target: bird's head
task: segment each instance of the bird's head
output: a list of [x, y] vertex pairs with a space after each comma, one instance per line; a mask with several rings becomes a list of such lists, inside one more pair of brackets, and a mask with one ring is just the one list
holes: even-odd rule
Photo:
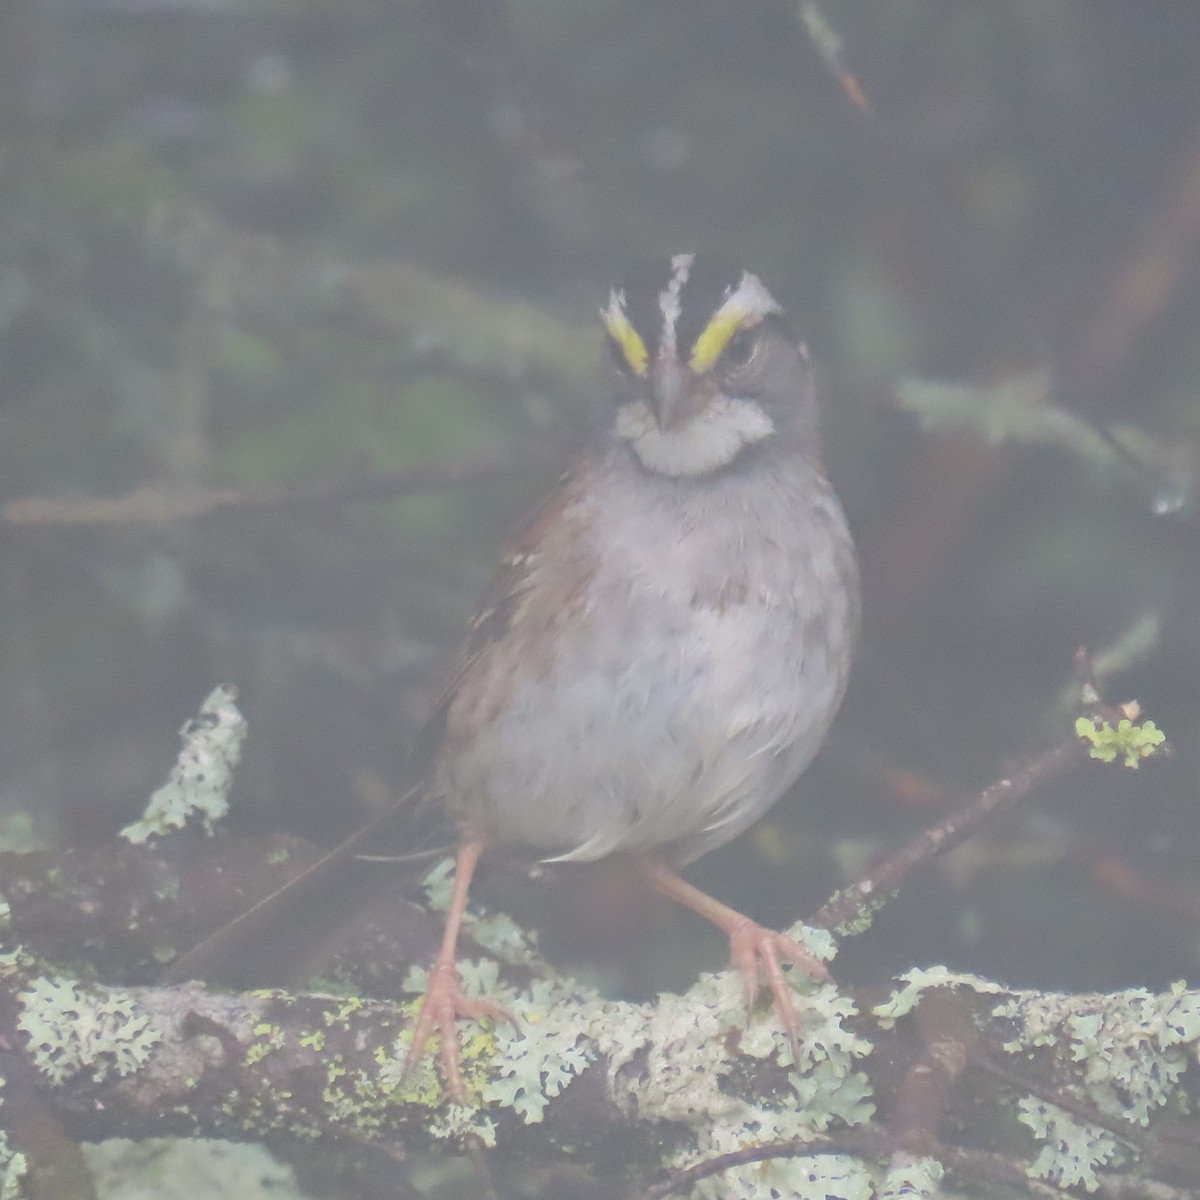
[[778, 442], [817, 455], [815, 405], [808, 353], [793, 335], [778, 304], [755, 274], [709, 259], [685, 253], [638, 273], [612, 291], [601, 315], [607, 336], [612, 394], [616, 405], [615, 431], [648, 470], [667, 476], [701, 476], [723, 469], [752, 447]]

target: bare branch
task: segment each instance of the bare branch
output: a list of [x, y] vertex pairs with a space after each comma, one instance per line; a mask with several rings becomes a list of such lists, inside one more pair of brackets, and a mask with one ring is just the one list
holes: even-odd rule
[[483, 454], [446, 463], [425, 465], [394, 472], [362, 475], [287, 487], [221, 488], [187, 494], [144, 488], [119, 498], [59, 499], [39, 497], [16, 498], [0, 505], [0, 525], [15, 528], [88, 528], [122, 525], [162, 525], [205, 518], [227, 510], [259, 510], [344, 505], [386, 500], [516, 476], [532, 470], [550, 469], [562, 462], [566, 452], [560, 443], [548, 441], [523, 442], [518, 449]]
[[1013, 806], [1037, 787], [1087, 760], [1087, 751], [1078, 738], [1070, 738], [1037, 756], [1009, 775], [992, 783], [968, 803], [919, 835], [851, 886], [841, 890], [808, 920], [808, 924], [836, 931], [854, 929], [891, 899], [895, 892], [914, 871], [937, 856], [955, 848], [990, 817]]

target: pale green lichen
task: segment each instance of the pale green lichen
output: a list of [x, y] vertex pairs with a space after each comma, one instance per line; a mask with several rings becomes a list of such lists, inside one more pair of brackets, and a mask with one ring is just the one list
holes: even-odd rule
[[21, 854], [47, 850], [51, 848], [53, 840], [39, 822], [29, 812], [19, 811], [0, 817], [0, 851], [10, 853]]
[[[519, 1021], [519, 1032], [506, 1022], [485, 1021], [465, 1023], [459, 1032], [461, 1065], [468, 1093], [481, 1104], [495, 1104], [514, 1109], [527, 1124], [541, 1120], [546, 1105], [595, 1055], [595, 1051], [576, 1045], [584, 1035], [578, 1005], [579, 993], [548, 981], [535, 981], [529, 992], [518, 992], [501, 981], [497, 962], [487, 960], [459, 962], [459, 970], [466, 995], [497, 1001]], [[428, 1058], [412, 1070], [407, 1089], [414, 1099], [427, 1098], [432, 1107], [438, 1103], [439, 1087]], [[384, 1075], [403, 1076], [412, 1030], [405, 1029], [392, 1047], [393, 1062], [384, 1068]], [[428, 978], [424, 969], [411, 967], [404, 981], [405, 990], [423, 993]]]
[[[463, 913], [463, 928], [477, 945], [490, 952], [505, 962], [516, 965], [532, 965], [537, 956], [535, 935], [518, 925], [511, 917], [504, 913], [482, 914], [472, 911]], [[439, 861], [424, 877], [423, 886], [430, 911], [445, 912], [449, 906], [453, 883], [454, 861], [450, 857]]]
[[[740, 981], [732, 971], [703, 976], [685, 996], [662, 996], [649, 1011], [626, 1004], [607, 1004], [609, 1021], [593, 1033], [609, 1061], [610, 1085], [619, 1104], [650, 1120], [679, 1122], [692, 1128], [693, 1143], [671, 1161], [677, 1167], [758, 1142], [816, 1137], [836, 1125], [867, 1122], [874, 1110], [868, 1082], [855, 1065], [871, 1046], [844, 1023], [856, 1013], [853, 1001], [828, 984], [802, 983], [795, 998], [801, 1025], [799, 1062], [793, 1062], [789, 1043], [771, 1010], [745, 1014]], [[844, 1200], [868, 1200], [876, 1185], [869, 1167], [853, 1157], [822, 1156], [777, 1159], [736, 1168], [698, 1185], [697, 1195], [731, 1200], [779, 1200], [783, 1197], [840, 1197]], [[731, 1028], [740, 1029], [739, 1051], [752, 1057], [773, 1058], [790, 1067], [791, 1093], [769, 1099], [743, 1100], [724, 1085], [733, 1067], [724, 1037]], [[819, 952], [831, 948], [812, 938], [809, 947]], [[637, 1060], [637, 1071], [623, 1070]]]
[[323, 1018], [326, 1025], [331, 1026], [337, 1023], [346, 1023], [350, 1017], [363, 1008], [365, 1003], [363, 999], [354, 996], [342, 999], [334, 1011], [326, 1011]]
[[[885, 1028], [914, 1009], [929, 988], [964, 988], [978, 995], [1003, 996], [990, 1011], [990, 1018], [1012, 1022], [1013, 1033], [1003, 1045], [1005, 1052], [1027, 1056], [1049, 1052], [1077, 1066], [1084, 1101], [1106, 1117], [1145, 1126], [1168, 1102], [1200, 1043], [1200, 993], [1178, 983], [1159, 996], [1142, 989], [1107, 995], [1069, 995], [1007, 989], [991, 981], [938, 968], [909, 972], [899, 978], [900, 986], [874, 1012]], [[1098, 1168], [1120, 1164], [1124, 1153], [1119, 1137], [1037, 1097], [1025, 1097], [1019, 1103], [1018, 1118], [1041, 1143], [1028, 1173], [1058, 1186], [1096, 1189]]]
[[1121, 719], [1115, 729], [1105, 721], [1099, 725], [1085, 717], [1078, 717], [1075, 726], [1076, 734], [1090, 745], [1089, 756], [1102, 762], [1114, 762], [1120, 755], [1126, 767], [1136, 769], [1142, 759], [1152, 756], [1165, 743], [1165, 734], [1150, 721], [1135, 725], [1130, 719]]
[[[855, 1013], [853, 1002], [829, 985], [810, 985], [796, 995], [804, 1026], [799, 1063], [792, 1063], [790, 1045], [770, 1011], [758, 1012], [747, 1025], [740, 981], [732, 972], [706, 976], [685, 996], [664, 996], [651, 1008], [603, 1000], [585, 990], [539, 979], [520, 992], [502, 984], [495, 962], [459, 963], [465, 993], [489, 997], [504, 1005], [520, 1022], [519, 1032], [505, 1024], [465, 1023], [459, 1033], [463, 1072], [469, 1095], [476, 1104], [435, 1125], [434, 1133], [455, 1138], [468, 1128], [490, 1138], [485, 1109], [493, 1107], [515, 1112], [526, 1124], [542, 1120], [551, 1101], [602, 1054], [607, 1057], [617, 1102], [655, 1122], [683, 1122], [691, 1127], [695, 1138], [680, 1163], [751, 1141], [809, 1135], [843, 1122], [854, 1125], [873, 1113], [866, 1077], [854, 1067], [870, 1046], [844, 1024]], [[745, 1169], [730, 1196], [768, 1195], [757, 1190], [762, 1180], [817, 1179], [807, 1189], [856, 1200], [873, 1186], [863, 1167], [856, 1168], [864, 1183], [852, 1186], [850, 1163], [794, 1161]], [[743, 1101], [722, 1091], [721, 1082], [732, 1068], [725, 1034], [739, 1029], [741, 1053], [790, 1065], [793, 1092], [768, 1103]], [[404, 1083], [407, 1093], [427, 1086], [431, 1105], [440, 1097], [435, 1071], [423, 1062]], [[387, 1061], [381, 1061], [380, 1080], [401, 1071], [410, 1033], [399, 1034]], [[823, 933], [812, 934], [809, 948], [822, 956], [833, 952], [833, 942]], [[424, 971], [412, 970], [404, 983], [418, 990], [425, 984]], [[621, 1070], [636, 1058], [638, 1071]]]
[[198, 817], [205, 831], [211, 835], [214, 823], [227, 814], [233, 769], [239, 761], [247, 724], [236, 706], [234, 689], [218, 687], [205, 699], [197, 718], [187, 721], [180, 731], [183, 743], [167, 782], [152, 795], [141, 819], [121, 830], [121, 835], [134, 844], [145, 843], [151, 836], [160, 836], [182, 828], [192, 816]]
[[[615, 1100], [633, 1116], [689, 1126], [693, 1138], [671, 1161], [678, 1166], [755, 1142], [814, 1137], [836, 1127], [866, 1122], [874, 1112], [868, 1081], [857, 1065], [871, 1045], [848, 1026], [856, 1012], [853, 1001], [828, 984], [818, 984], [793, 971], [802, 1026], [799, 1060], [793, 1063], [790, 1045], [769, 1006], [746, 1017], [740, 979], [732, 972], [704, 975], [685, 996], [661, 996], [653, 1007], [603, 1000], [582, 988], [540, 979], [521, 992], [503, 984], [495, 962], [459, 963], [465, 993], [498, 1001], [519, 1020], [519, 1033], [504, 1023], [464, 1022], [459, 1034], [464, 1079], [474, 1105], [457, 1110], [431, 1127], [435, 1135], [454, 1139], [471, 1130], [487, 1141], [495, 1136], [486, 1110], [504, 1108], [529, 1123], [542, 1120], [552, 1099], [603, 1055]], [[776, 1160], [737, 1169], [701, 1186], [699, 1194], [730, 1200], [840, 1197], [844, 1200], [868, 1200], [878, 1184], [877, 1171], [849, 1155]], [[727, 1035], [736, 1029], [741, 1056], [774, 1060], [789, 1069], [790, 1092], [754, 1100], [738, 1098], [727, 1085], [738, 1058], [730, 1056]], [[405, 1029], [385, 1054], [376, 1053], [380, 1080], [398, 1084], [411, 1034]], [[419, 1092], [435, 1107], [441, 1097], [436, 1072], [426, 1060], [403, 1083], [408, 1102]], [[836, 944], [825, 931], [797, 929], [789, 932], [820, 957], [832, 957]], [[423, 990], [426, 973], [414, 968], [405, 979], [406, 989]]]
[[56, 1085], [87, 1069], [98, 1082], [114, 1072], [123, 1077], [142, 1067], [164, 1035], [128, 993], [111, 992], [99, 986], [85, 986], [73, 981], [42, 977], [31, 981], [29, 987], [18, 995], [23, 1007], [17, 1025], [29, 1036], [29, 1051], [35, 1064]]
[[1073, 1062], [1082, 1064], [1084, 1085], [1093, 1103], [1102, 1113], [1146, 1126], [1156, 1110], [1165, 1105], [1200, 1041], [1200, 991], [1189, 990], [1179, 981], [1159, 996], [1138, 988], [1116, 994], [1074, 995], [1017, 991], [991, 1014], [1014, 1021], [1019, 1034], [1005, 1046], [1016, 1049], [1057, 1043]]
[[1028, 1127], [1041, 1145], [1038, 1155], [1027, 1168], [1027, 1175], [1064, 1188], [1082, 1186], [1088, 1191], [1095, 1191], [1099, 1185], [1095, 1169], [1121, 1160], [1122, 1154], [1120, 1145], [1114, 1136], [1105, 1130], [1081, 1121], [1057, 1106], [1033, 1097], [1021, 1097], [1018, 1101], [1018, 1120]]
[[861, 936], [871, 928], [875, 917], [896, 895], [895, 889], [872, 894], [870, 883], [863, 883], [834, 892], [827, 903], [830, 909], [840, 909], [849, 897], [853, 897], [853, 914], [832, 927], [831, 933], [844, 938]]
[[[875, 1173], [861, 1160], [851, 1155], [815, 1155], [771, 1159], [764, 1162], [733, 1169], [697, 1184], [694, 1194], [702, 1200], [875, 1200], [877, 1183]], [[769, 1117], [750, 1131], [727, 1128], [717, 1130], [706, 1156], [716, 1153], [731, 1153], [746, 1147], [748, 1141], [768, 1142], [797, 1136], [789, 1131], [791, 1123]]]
[[259, 1022], [253, 1026], [252, 1031], [255, 1041], [246, 1049], [245, 1060], [247, 1065], [253, 1065], [263, 1060], [273, 1052], [282, 1049], [286, 1043], [283, 1030], [270, 1022]]
[[[1105, 1116], [1144, 1126], [1168, 1103], [1200, 1040], [1200, 993], [1179, 982], [1159, 996], [1140, 988], [1109, 995], [1068, 995], [1028, 991], [1014, 992], [992, 1010], [991, 1016], [1013, 1022], [1016, 1035], [1004, 1045], [1008, 1051], [1025, 1055], [1045, 1046], [1082, 1067], [1081, 1086], [1087, 1101]], [[1097, 1168], [1118, 1163], [1124, 1155], [1120, 1142], [1113, 1134], [1040, 1099], [1031, 1097], [1021, 1099], [1018, 1117], [1043, 1144], [1028, 1173], [1062, 1187], [1098, 1188]]]
[[521, 1031], [503, 1023], [495, 1032], [496, 1062], [482, 1093], [483, 1101], [510, 1107], [527, 1123], [541, 1122], [548, 1103], [596, 1058], [596, 1044], [585, 1039], [578, 1007], [568, 1003], [562, 986], [546, 981], [536, 981], [520, 1003]]
[[228, 1200], [283, 1200], [300, 1195], [292, 1168], [278, 1161], [268, 1150], [259, 1145], [191, 1138], [181, 1139], [108, 1140], [82, 1146], [93, 1179], [98, 1200]]
[[26, 1194], [24, 1182], [28, 1167], [25, 1155], [15, 1150], [9, 1141], [7, 1132], [0, 1130], [0, 1200], [18, 1200]]
[[454, 859], [445, 858], [438, 861], [425, 876], [422, 883], [427, 899], [429, 910], [435, 912], [445, 912], [449, 907], [453, 885]]
[[973, 975], [955, 972], [943, 966], [936, 966], [926, 969], [918, 968], [897, 976], [895, 981], [902, 986], [895, 988], [887, 1000], [874, 1007], [871, 1011], [884, 1029], [892, 1028], [898, 1019], [910, 1013], [917, 1007], [924, 992], [936, 988], [967, 988], [981, 994], [1001, 994], [1011, 990], [992, 981]]
[[471, 1135], [478, 1136], [485, 1146], [492, 1147], [496, 1146], [496, 1132], [495, 1123], [488, 1117], [480, 1113], [478, 1109], [466, 1106], [448, 1105], [442, 1115], [427, 1126], [428, 1132], [436, 1138], [458, 1140]]
[[787, 931], [788, 936], [802, 945], [810, 953], [823, 962], [833, 961], [838, 951], [838, 940], [830, 930], [798, 923]]
[[[853, 1002], [827, 983], [796, 998], [801, 1019], [800, 1060], [788, 1075], [793, 1093], [773, 1103], [758, 1102], [717, 1120], [709, 1131], [700, 1130], [698, 1154], [704, 1156], [729, 1151], [750, 1141], [772, 1141], [814, 1137], [840, 1125], [853, 1126], [869, 1120], [875, 1110], [866, 1076], [854, 1068], [856, 1060], [870, 1052], [870, 1044], [847, 1028], [844, 1022], [855, 1014]], [[779, 1198], [865, 1200], [875, 1194], [876, 1180], [869, 1166], [855, 1157], [817, 1156], [780, 1159], [735, 1169], [699, 1189], [699, 1194], [717, 1200], [773, 1200]], [[781, 1062], [791, 1062], [790, 1045], [769, 1014], [749, 1021], [740, 1048], [752, 1055], [765, 1057], [774, 1052]]]
[[535, 936], [520, 926], [507, 914], [497, 913], [474, 918], [467, 927], [472, 938], [480, 947], [496, 955], [503, 961], [512, 965], [533, 963], [537, 955], [537, 945]]
[[[463, 1033], [464, 1073], [477, 1105], [454, 1113], [436, 1126], [442, 1136], [456, 1137], [471, 1129], [488, 1140], [494, 1136], [486, 1107], [508, 1108], [528, 1123], [543, 1119], [549, 1102], [601, 1055], [606, 1058], [612, 1095], [634, 1117], [686, 1126], [693, 1136], [669, 1161], [676, 1167], [756, 1143], [813, 1138], [869, 1120], [874, 1110], [868, 1082], [858, 1065], [871, 1047], [851, 1026], [855, 1005], [832, 986], [795, 977], [802, 1028], [798, 1062], [769, 1007], [745, 1016], [739, 979], [730, 972], [703, 976], [686, 996], [662, 996], [651, 1008], [604, 1000], [542, 980], [520, 993], [501, 984], [495, 963], [462, 965], [467, 994], [491, 996], [509, 1008], [522, 1024], [520, 1036], [506, 1026]], [[999, 999], [989, 1016], [1012, 1021], [1016, 1032], [1005, 1047], [1020, 1054], [1046, 1048], [1082, 1066], [1086, 1100], [1106, 1115], [1143, 1124], [1166, 1102], [1200, 1040], [1200, 995], [1178, 984], [1162, 997], [1138, 990], [1115, 996], [1072, 997], [1013, 991], [991, 981], [938, 968], [908, 972], [874, 1014], [885, 1027], [912, 1011], [929, 988], [953, 988]], [[697, 1195], [715, 1200], [844, 1200], [935, 1195], [942, 1166], [928, 1159], [878, 1166], [849, 1155], [780, 1158], [733, 1169], [699, 1185]], [[1095, 1187], [1097, 1169], [1120, 1164], [1124, 1152], [1119, 1137], [1038, 1099], [1025, 1099], [1017, 1116], [1041, 1142], [1029, 1173], [1062, 1187]], [[744, 1099], [733, 1093], [727, 1033], [736, 1028], [740, 1055], [772, 1059], [790, 1067], [788, 1095]], [[827, 955], [833, 942], [805, 934], [812, 951]], [[429, 1104], [438, 1103], [437, 1073], [428, 1066]], [[402, 1060], [406, 1045], [402, 1033], [387, 1066]], [[414, 971], [408, 983], [420, 989], [424, 973]]]
[[907, 1161], [894, 1159], [888, 1168], [878, 1200], [933, 1200], [942, 1194], [940, 1185], [946, 1171], [941, 1163], [929, 1156]]

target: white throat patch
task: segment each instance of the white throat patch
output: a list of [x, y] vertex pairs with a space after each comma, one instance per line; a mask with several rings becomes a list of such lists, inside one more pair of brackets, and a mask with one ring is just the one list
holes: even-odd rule
[[644, 402], [638, 401], [624, 405], [618, 410], [615, 428], [616, 435], [629, 443], [643, 465], [650, 471], [672, 477], [708, 474], [730, 463], [745, 446], [760, 442], [774, 433], [775, 427], [767, 413], [754, 401], [719, 396], [684, 426], [666, 431], [660, 430], [652, 413]]

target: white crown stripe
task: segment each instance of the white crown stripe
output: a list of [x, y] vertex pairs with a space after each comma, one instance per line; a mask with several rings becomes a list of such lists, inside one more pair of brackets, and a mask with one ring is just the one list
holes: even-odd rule
[[659, 294], [659, 303], [663, 318], [662, 333], [659, 344], [660, 356], [673, 357], [676, 351], [676, 327], [681, 310], [681, 293], [690, 273], [695, 256], [691, 254], [680, 254], [671, 259], [672, 276], [666, 288]]
[[744, 271], [740, 282], [720, 307], [719, 312], [731, 310], [750, 316], [761, 318], [771, 314], [778, 314], [782, 312], [782, 308], [762, 283], [759, 278], [748, 271]]

